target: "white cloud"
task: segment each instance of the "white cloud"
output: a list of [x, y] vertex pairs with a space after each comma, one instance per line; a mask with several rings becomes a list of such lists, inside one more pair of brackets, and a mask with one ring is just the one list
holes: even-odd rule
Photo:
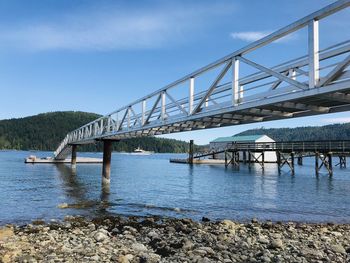
[[235, 32], [230, 34], [230, 35], [233, 39], [237, 39], [242, 40], [248, 42], [253, 42], [262, 38], [266, 36], [272, 32], [264, 31], [246, 31], [244, 32]]
[[105, 8], [102, 10], [84, 11], [63, 15], [58, 18], [33, 24], [19, 25], [13, 25], [9, 28], [0, 28], [0, 45], [10, 47], [14, 47], [35, 50], [50, 50], [55, 49], [78, 50], [104, 50], [127, 49], [154, 48], [169, 44], [178, 43], [186, 40], [195, 30], [208, 24], [208, 17], [217, 17], [232, 11], [233, 5], [226, 3], [216, 3], [210, 2], [206, 5], [198, 4], [194, 6], [180, 4], [176, 5], [160, 6], [153, 6], [149, 8], [138, 9], [122, 8], [118, 7]]
[[346, 123], [350, 122], [350, 117], [337, 117], [335, 118], [326, 118], [322, 119], [322, 122], [331, 124], [332, 123]]
[[[258, 40], [272, 33], [274, 31], [246, 31], [242, 32], [234, 32], [229, 35], [234, 39], [243, 40], [241, 41], [249, 42], [253, 42]], [[296, 33], [292, 33], [292, 34], [285, 36], [273, 42], [277, 43], [281, 43], [296, 39], [298, 37]]]

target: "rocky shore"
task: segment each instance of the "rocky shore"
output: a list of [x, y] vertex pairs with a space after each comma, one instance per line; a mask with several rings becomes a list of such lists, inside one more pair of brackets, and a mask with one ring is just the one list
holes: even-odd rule
[[23, 226], [5, 226], [0, 229], [0, 262], [119, 262], [123, 263], [134, 262], [237, 262], [350, 262], [350, 225], [258, 222], [254, 220], [248, 223], [240, 223], [227, 220], [216, 222], [197, 222], [187, 219], [131, 218], [112, 217], [88, 220], [80, 217], [66, 217], [63, 222], [57, 222], [51, 221], [47, 223], [39, 221]]

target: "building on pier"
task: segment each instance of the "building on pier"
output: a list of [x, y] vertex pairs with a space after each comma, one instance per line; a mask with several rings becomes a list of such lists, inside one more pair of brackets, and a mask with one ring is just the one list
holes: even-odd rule
[[[266, 143], [264, 146], [268, 149], [270, 145], [268, 143], [272, 143], [276, 142], [272, 138], [266, 135], [235, 135], [233, 136], [216, 138], [215, 140], [211, 141], [209, 146], [210, 150], [215, 152], [227, 149], [234, 148], [238, 144], [245, 144], [262, 143]], [[277, 162], [277, 156], [275, 151], [266, 151], [264, 158], [265, 158], [264, 162]], [[225, 153], [219, 153], [214, 156], [215, 159], [225, 159]], [[240, 150], [239, 155], [240, 161], [244, 161], [244, 152]], [[260, 161], [262, 157], [260, 153], [253, 153], [255, 158]], [[271, 145], [270, 149], [272, 148], [272, 144]]]

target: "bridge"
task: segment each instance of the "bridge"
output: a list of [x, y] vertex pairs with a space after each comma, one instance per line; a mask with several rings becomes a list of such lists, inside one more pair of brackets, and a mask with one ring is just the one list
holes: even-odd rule
[[[145, 136], [149, 136], [259, 122], [346, 111], [350, 110], [350, 72], [348, 68], [350, 61], [350, 39], [345, 39], [320, 50], [324, 38], [319, 38], [319, 24], [325, 20], [329, 21], [334, 15], [350, 6], [350, 0], [339, 0], [281, 29], [175, 81], [156, 91], [87, 124], [67, 134], [57, 149], [54, 153], [55, 159], [62, 160], [72, 154], [72, 163], [75, 163], [77, 145], [93, 143], [97, 141], [103, 141], [104, 145], [103, 166], [103, 181], [109, 183], [110, 177], [111, 143], [122, 139]], [[297, 31], [306, 35], [305, 55], [282, 62], [275, 66], [269, 66], [269, 57], [262, 55], [264, 59], [260, 62], [253, 58], [257, 52], [264, 52], [264, 48], [272, 43], [292, 36]]]

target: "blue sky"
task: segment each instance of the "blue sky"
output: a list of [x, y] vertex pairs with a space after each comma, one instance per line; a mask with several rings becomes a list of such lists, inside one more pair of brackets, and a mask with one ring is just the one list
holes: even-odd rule
[[[187, 74], [250, 43], [255, 40], [333, 2], [328, 0], [262, 1], [257, 0], [217, 1], [204, 0], [198, 1], [114, 1], [28, 0], [24, 1], [12, 0], [0, 0], [0, 88], [1, 94], [0, 119], [23, 117], [50, 111], [76, 110], [106, 114]], [[253, 127], [289, 127], [325, 124], [350, 121], [347, 113], [329, 115], [263, 123], [169, 135], [167, 137], [188, 140], [192, 138], [198, 143], [208, 143], [213, 137], [230, 135]], [[281, 56], [288, 55], [292, 56], [306, 54], [305, 38], [301, 31], [290, 37], [274, 44], [263, 56], [268, 56], [267, 64], [275, 64]], [[327, 45], [341, 37], [349, 33], [349, 10], [345, 10], [335, 16], [331, 22], [320, 29], [322, 44]]]

